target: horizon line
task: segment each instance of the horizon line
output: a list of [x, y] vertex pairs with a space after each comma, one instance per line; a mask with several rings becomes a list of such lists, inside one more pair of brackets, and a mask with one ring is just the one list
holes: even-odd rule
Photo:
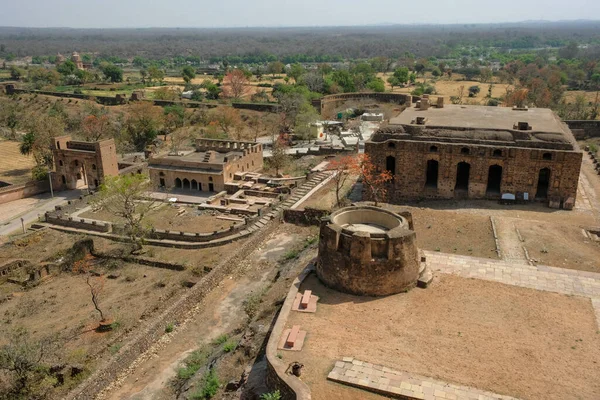
[[90, 30], [99, 29], [104, 30], [129, 29], [133, 30], [140, 29], [237, 29], [264, 29], [321, 28], [352, 28], [375, 27], [414, 26], [449, 26], [472, 25], [481, 26], [492, 25], [515, 24], [557, 23], [590, 22], [596, 22], [600, 23], [600, 19], [586, 19], [580, 18], [577, 19], [545, 20], [547, 19], [494, 22], [423, 22], [401, 23], [391, 23], [385, 22], [369, 24], [341, 25], [279, 25], [215, 26], [138, 26], [88, 27], [56, 26], [48, 26], [44, 27], [38, 26], [24, 26], [0, 25], [0, 29], [53, 29]]

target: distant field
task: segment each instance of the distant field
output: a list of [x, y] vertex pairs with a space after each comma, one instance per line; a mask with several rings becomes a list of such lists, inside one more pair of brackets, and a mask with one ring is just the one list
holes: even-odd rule
[[12, 141], [0, 140], [0, 181], [7, 182], [13, 184], [23, 184], [31, 180], [31, 168], [36, 164], [31, 156], [24, 156], [19, 153], [19, 142]]

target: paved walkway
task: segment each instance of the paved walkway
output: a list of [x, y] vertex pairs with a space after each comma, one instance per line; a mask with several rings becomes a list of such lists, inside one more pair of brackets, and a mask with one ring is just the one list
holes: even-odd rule
[[513, 397], [505, 396], [469, 387], [456, 385], [409, 373], [388, 368], [380, 365], [376, 365], [358, 360], [348, 356], [341, 361], [336, 361], [334, 369], [328, 374], [328, 379], [334, 381], [392, 397], [406, 399], [441, 400], [517, 400]]
[[17, 200], [4, 204], [0, 206], [0, 214], [4, 220], [0, 224], [0, 236], [8, 235], [12, 233], [20, 232], [22, 227], [20, 218], [23, 218], [25, 226], [38, 221], [38, 215], [41, 215], [48, 211], [54, 210], [55, 206], [59, 205], [68, 200], [77, 198], [81, 195], [81, 190], [67, 190], [69, 191], [55, 192], [54, 198], [51, 198], [50, 192], [29, 198]]
[[426, 251], [427, 262], [432, 271], [436, 271], [453, 274], [470, 278], [475, 278], [499, 282], [511, 285], [571, 295], [575, 295], [600, 299], [600, 273], [573, 270], [539, 265], [533, 266], [522, 264], [516, 264], [498, 260], [478, 258]]

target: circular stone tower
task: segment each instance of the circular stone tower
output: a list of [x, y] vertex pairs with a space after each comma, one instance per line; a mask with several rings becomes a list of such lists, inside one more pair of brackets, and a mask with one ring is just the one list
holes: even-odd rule
[[322, 220], [320, 230], [319, 255], [316, 269], [319, 279], [327, 286], [342, 292], [358, 295], [380, 296], [394, 294], [409, 290], [415, 286], [422, 271], [419, 253], [416, 243], [416, 233], [410, 229], [408, 220], [400, 215], [380, 208], [368, 206], [359, 206], [340, 209]]

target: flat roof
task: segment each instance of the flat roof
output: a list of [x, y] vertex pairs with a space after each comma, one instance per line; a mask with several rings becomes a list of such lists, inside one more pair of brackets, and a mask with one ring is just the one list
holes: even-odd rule
[[[198, 152], [198, 151], [187, 151], [180, 155], [171, 155], [167, 154], [155, 158], [161, 159], [172, 160], [179, 160], [193, 162], [203, 162], [207, 152], [203, 151]], [[212, 151], [216, 157], [212, 160], [208, 161], [210, 163], [224, 163], [225, 157], [231, 158], [234, 156], [243, 157], [243, 151], [230, 151], [226, 153], [222, 153], [217, 151]]]
[[517, 110], [507, 107], [478, 106], [468, 105], [444, 105], [443, 109], [432, 106], [425, 111], [414, 107], [407, 108], [400, 114], [390, 120], [390, 125], [414, 125], [415, 117], [426, 117], [425, 127], [438, 128], [442, 127], [490, 130], [514, 130], [513, 125], [518, 122], [527, 122], [532, 128], [532, 132], [544, 132], [565, 135], [568, 131], [564, 124], [552, 110], [544, 108], [530, 108], [525, 111]]

